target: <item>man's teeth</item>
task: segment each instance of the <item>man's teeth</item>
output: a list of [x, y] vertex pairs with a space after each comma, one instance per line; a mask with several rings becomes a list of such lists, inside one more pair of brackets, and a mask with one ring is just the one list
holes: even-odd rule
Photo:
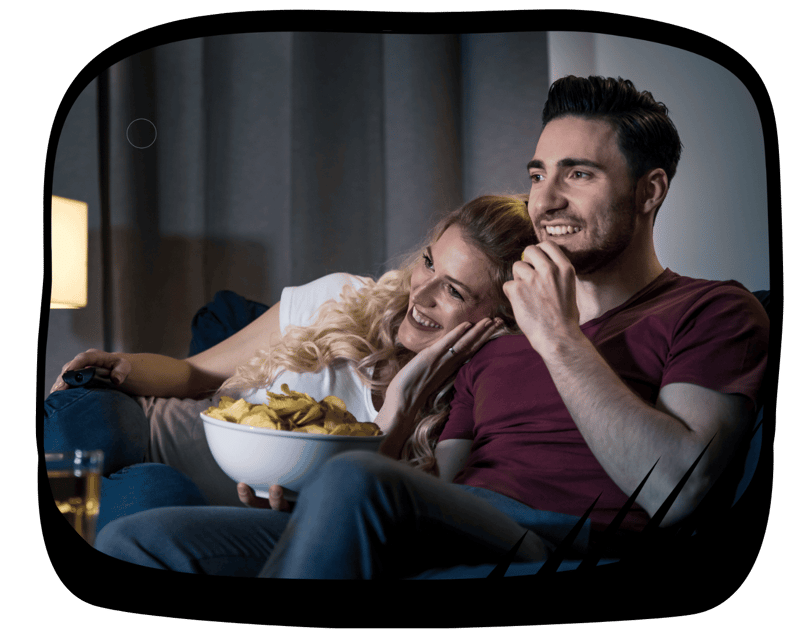
[[412, 312], [413, 317], [417, 323], [423, 326], [439, 329], [442, 326], [429, 320], [425, 317], [420, 314], [419, 313], [415, 306]]
[[558, 226], [546, 226], [546, 230], [548, 234], [552, 235], [556, 235], [573, 234], [581, 231], [582, 228], [578, 226], [560, 225]]

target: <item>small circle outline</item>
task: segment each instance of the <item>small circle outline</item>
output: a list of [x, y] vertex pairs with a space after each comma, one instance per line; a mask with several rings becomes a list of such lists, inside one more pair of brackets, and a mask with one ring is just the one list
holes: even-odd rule
[[[130, 123], [127, 128], [126, 133], [126, 137], [128, 142], [135, 148], [140, 149], [144, 149], [148, 148], [156, 142], [157, 138], [157, 128], [154, 123], [150, 120], [146, 118], [137, 118]], [[132, 125], [138, 121], [147, 121], [153, 128], [155, 132], [155, 136], [151, 143], [145, 146], [137, 146], [130, 140], [129, 135], [129, 131]]]

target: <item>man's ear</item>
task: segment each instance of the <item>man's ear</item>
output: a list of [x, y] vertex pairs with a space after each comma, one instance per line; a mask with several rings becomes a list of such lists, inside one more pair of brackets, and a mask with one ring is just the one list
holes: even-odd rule
[[655, 168], [644, 174], [638, 181], [636, 194], [637, 196], [638, 210], [645, 214], [655, 213], [662, 204], [669, 187], [668, 178], [665, 172], [662, 168]]

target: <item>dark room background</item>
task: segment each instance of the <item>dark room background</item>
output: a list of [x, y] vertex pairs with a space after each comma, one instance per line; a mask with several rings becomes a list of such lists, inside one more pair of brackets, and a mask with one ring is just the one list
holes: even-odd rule
[[[118, 62], [86, 86], [71, 108], [58, 140], [52, 194], [88, 202], [90, 215], [89, 298], [85, 309], [50, 309], [44, 368], [46, 394], [63, 364], [88, 347], [157, 352], [182, 358], [188, 353], [191, 317], [221, 289], [229, 289], [266, 304], [277, 302], [283, 286], [302, 284], [335, 270], [375, 276], [422, 240], [436, 217], [481, 193], [527, 192], [526, 163], [532, 156], [540, 128], [541, 110], [550, 81], [568, 73], [625, 76], [667, 104], [685, 145], [682, 163], [654, 231], [662, 264], [682, 274], [707, 278], [737, 278], [752, 290], [769, 288], [766, 177], [759, 114], [745, 87], [730, 71], [694, 53], [650, 42], [600, 34], [558, 32], [428, 35], [272, 32], [189, 39], [153, 48]], [[109, 200], [109, 231], [102, 225], [102, 191]]]
[[[62, 364], [87, 347], [103, 347], [105, 329], [112, 349], [186, 356], [193, 314], [223, 288], [270, 305], [277, 300], [284, 286], [302, 284], [335, 270], [376, 276], [424, 238], [436, 216], [483, 192], [523, 192], [526, 188], [526, 163], [534, 148], [546, 86], [545, 33], [465, 36], [295, 33], [257, 33], [185, 40], [145, 51], [112, 66], [106, 76], [90, 83], [72, 108], [60, 136], [54, 175], [54, 193], [90, 203], [89, 306], [76, 310], [51, 310], [45, 378], [55, 378]], [[102, 279], [99, 126], [104, 119], [109, 150], [110, 250], [109, 283]], [[111, 289], [111, 315], [103, 317], [102, 284]]]

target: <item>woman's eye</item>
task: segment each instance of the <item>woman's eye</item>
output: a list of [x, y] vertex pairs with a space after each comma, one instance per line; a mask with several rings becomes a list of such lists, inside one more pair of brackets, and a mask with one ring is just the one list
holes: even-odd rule
[[431, 270], [432, 268], [433, 270], [433, 262], [430, 257], [426, 254], [424, 254], [423, 257], [424, 263], [426, 267], [427, 268]]
[[452, 286], [448, 285], [449, 292], [452, 296], [453, 297], [459, 300], [464, 300], [462, 295]]

